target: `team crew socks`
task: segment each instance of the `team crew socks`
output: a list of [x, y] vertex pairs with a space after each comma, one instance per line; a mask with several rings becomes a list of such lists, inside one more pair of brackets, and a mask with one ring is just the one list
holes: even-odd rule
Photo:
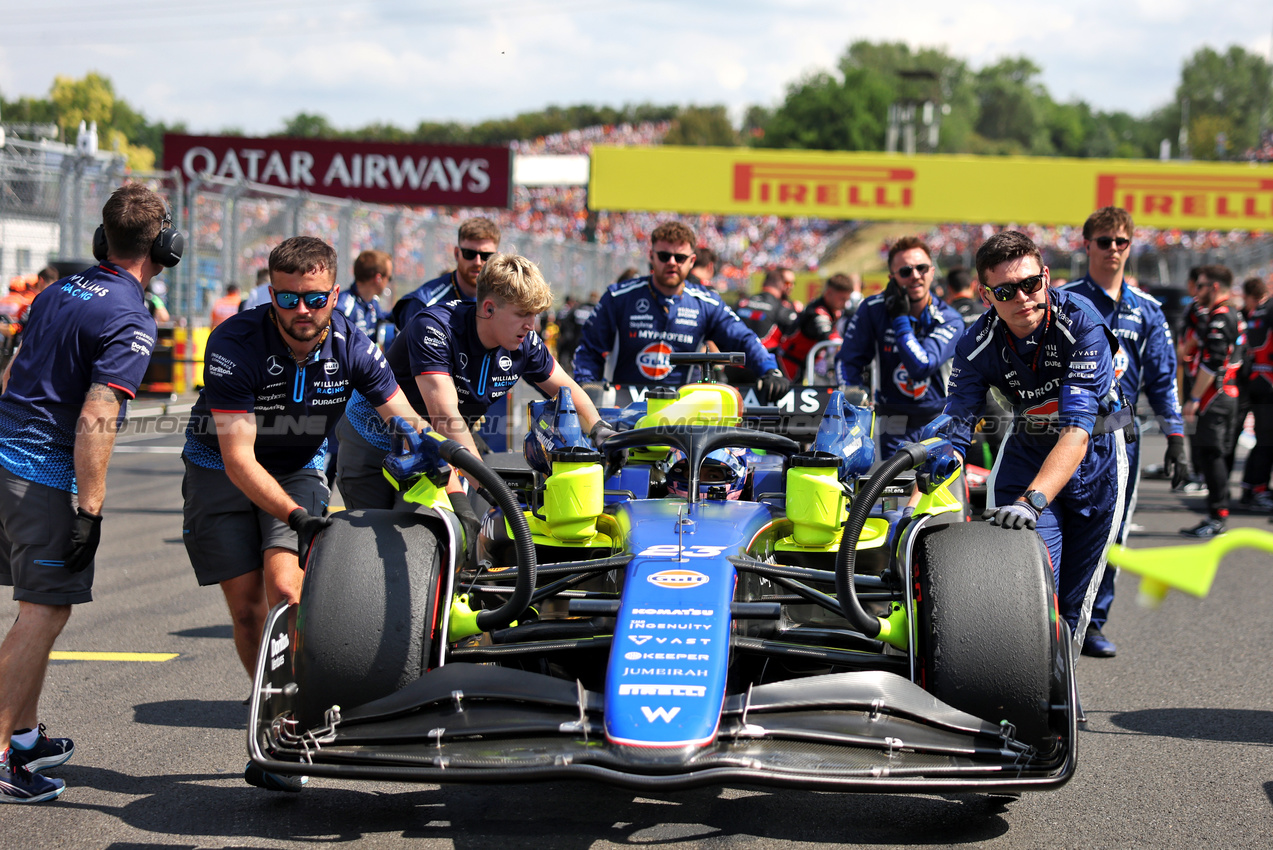
[[38, 729], [25, 729], [21, 730], [15, 730], [11, 737], [11, 743], [14, 748], [24, 750], [31, 749], [37, 743], [39, 736]]

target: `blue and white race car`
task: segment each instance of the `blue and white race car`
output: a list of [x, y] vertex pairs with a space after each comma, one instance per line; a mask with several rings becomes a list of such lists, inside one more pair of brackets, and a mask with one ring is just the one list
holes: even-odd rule
[[[597, 451], [582, 437], [569, 393], [531, 405], [526, 457], [532, 470], [512, 484], [453, 442], [407, 433], [385, 467], [416, 510], [341, 512], [311, 546], [293, 634], [285, 606], [274, 609], [261, 646], [248, 729], [252, 763], [275, 774], [439, 783], [589, 779], [650, 791], [719, 784], [898, 792], [977, 791], [1000, 794], [1059, 787], [1075, 771], [1076, 701], [1069, 637], [1057, 615], [1048, 559], [1037, 533], [963, 521], [963, 506], [948, 489], [961, 469], [948, 442], [935, 436], [876, 463], [870, 413], [833, 394], [811, 446], [746, 426], [741, 396], [731, 387], [706, 382], [653, 393], [617, 413], [621, 429]], [[478, 481], [493, 505], [475, 541], [467, 539], [441, 491], [453, 464]], [[919, 502], [906, 511], [899, 476], [912, 475]]]

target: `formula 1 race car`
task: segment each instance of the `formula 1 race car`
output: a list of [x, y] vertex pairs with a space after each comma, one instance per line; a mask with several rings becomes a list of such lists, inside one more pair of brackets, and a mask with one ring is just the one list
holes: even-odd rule
[[[531, 403], [525, 474], [497, 473], [453, 441], [402, 427], [384, 469], [415, 511], [341, 511], [310, 547], [293, 634], [285, 605], [271, 612], [258, 659], [248, 733], [252, 764], [273, 774], [440, 783], [592, 779], [637, 789], [666, 790], [709, 784], [760, 785], [865, 791], [975, 791], [1000, 794], [1059, 787], [1075, 771], [1076, 697], [1068, 631], [1057, 614], [1050, 567], [1038, 534], [962, 520], [962, 505], [948, 490], [961, 465], [948, 440], [934, 436], [876, 464], [871, 411], [852, 407], [835, 391], [807, 450], [786, 436], [743, 427], [742, 399], [734, 388], [707, 382], [653, 393], [615, 413], [620, 429], [596, 450], [583, 438], [568, 388], [553, 400]], [[466, 473], [493, 502], [475, 539], [456, 518], [443, 491], [453, 465]], [[905, 511], [899, 476], [913, 473], [918, 501]]]

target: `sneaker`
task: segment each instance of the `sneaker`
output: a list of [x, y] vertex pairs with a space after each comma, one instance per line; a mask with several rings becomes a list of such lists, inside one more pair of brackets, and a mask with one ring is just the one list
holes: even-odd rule
[[24, 767], [33, 773], [38, 773], [46, 769], [59, 766], [67, 762], [74, 753], [73, 741], [68, 738], [47, 738], [45, 725], [41, 723], [38, 728], [37, 742], [30, 749], [24, 749], [13, 743], [9, 762], [14, 766]]
[[1185, 536], [1201, 539], [1209, 539], [1225, 533], [1227, 529], [1224, 521], [1216, 518], [1209, 518], [1202, 521], [1192, 528], [1184, 529], [1180, 529], [1179, 533]]
[[1180, 492], [1191, 494], [1194, 493], [1198, 493], [1206, 491], [1206, 487], [1204, 483], [1196, 481], [1189, 481], [1180, 488]]
[[1261, 492], [1250, 494], [1244, 494], [1238, 504], [1239, 509], [1252, 512], [1265, 513], [1273, 512], [1273, 497], [1266, 491], [1259, 491]]
[[299, 793], [308, 781], [308, 776], [285, 775], [270, 773], [250, 761], [245, 768], [244, 779], [248, 784], [268, 790]]
[[12, 763], [9, 755], [14, 751], [10, 748], [0, 754], [0, 803], [34, 803], [54, 799], [64, 791], [65, 787], [63, 780], [47, 778], [32, 772], [26, 768]]
[[1103, 635], [1100, 629], [1089, 625], [1081, 651], [1082, 655], [1093, 657], [1105, 658], [1116, 657], [1116, 645]]

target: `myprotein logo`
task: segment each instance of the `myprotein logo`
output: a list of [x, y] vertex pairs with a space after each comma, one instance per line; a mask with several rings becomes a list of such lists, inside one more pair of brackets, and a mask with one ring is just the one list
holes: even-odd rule
[[822, 211], [907, 210], [913, 206], [916, 174], [913, 169], [887, 166], [833, 165], [819, 163], [738, 162], [734, 164], [733, 201], [741, 203], [776, 204], [788, 206], [793, 210]]
[[664, 588], [673, 588], [677, 589], [701, 586], [709, 582], [709, 576], [693, 570], [677, 569], [665, 570], [654, 573], [648, 577], [648, 582]]
[[1273, 180], [1254, 174], [1249, 176], [1174, 175], [1158, 173], [1118, 173], [1114, 174], [1098, 174], [1096, 182], [1096, 207], [1119, 206], [1138, 216], [1169, 216], [1175, 218], [1206, 220], [1229, 219], [1238, 227], [1273, 220]]

